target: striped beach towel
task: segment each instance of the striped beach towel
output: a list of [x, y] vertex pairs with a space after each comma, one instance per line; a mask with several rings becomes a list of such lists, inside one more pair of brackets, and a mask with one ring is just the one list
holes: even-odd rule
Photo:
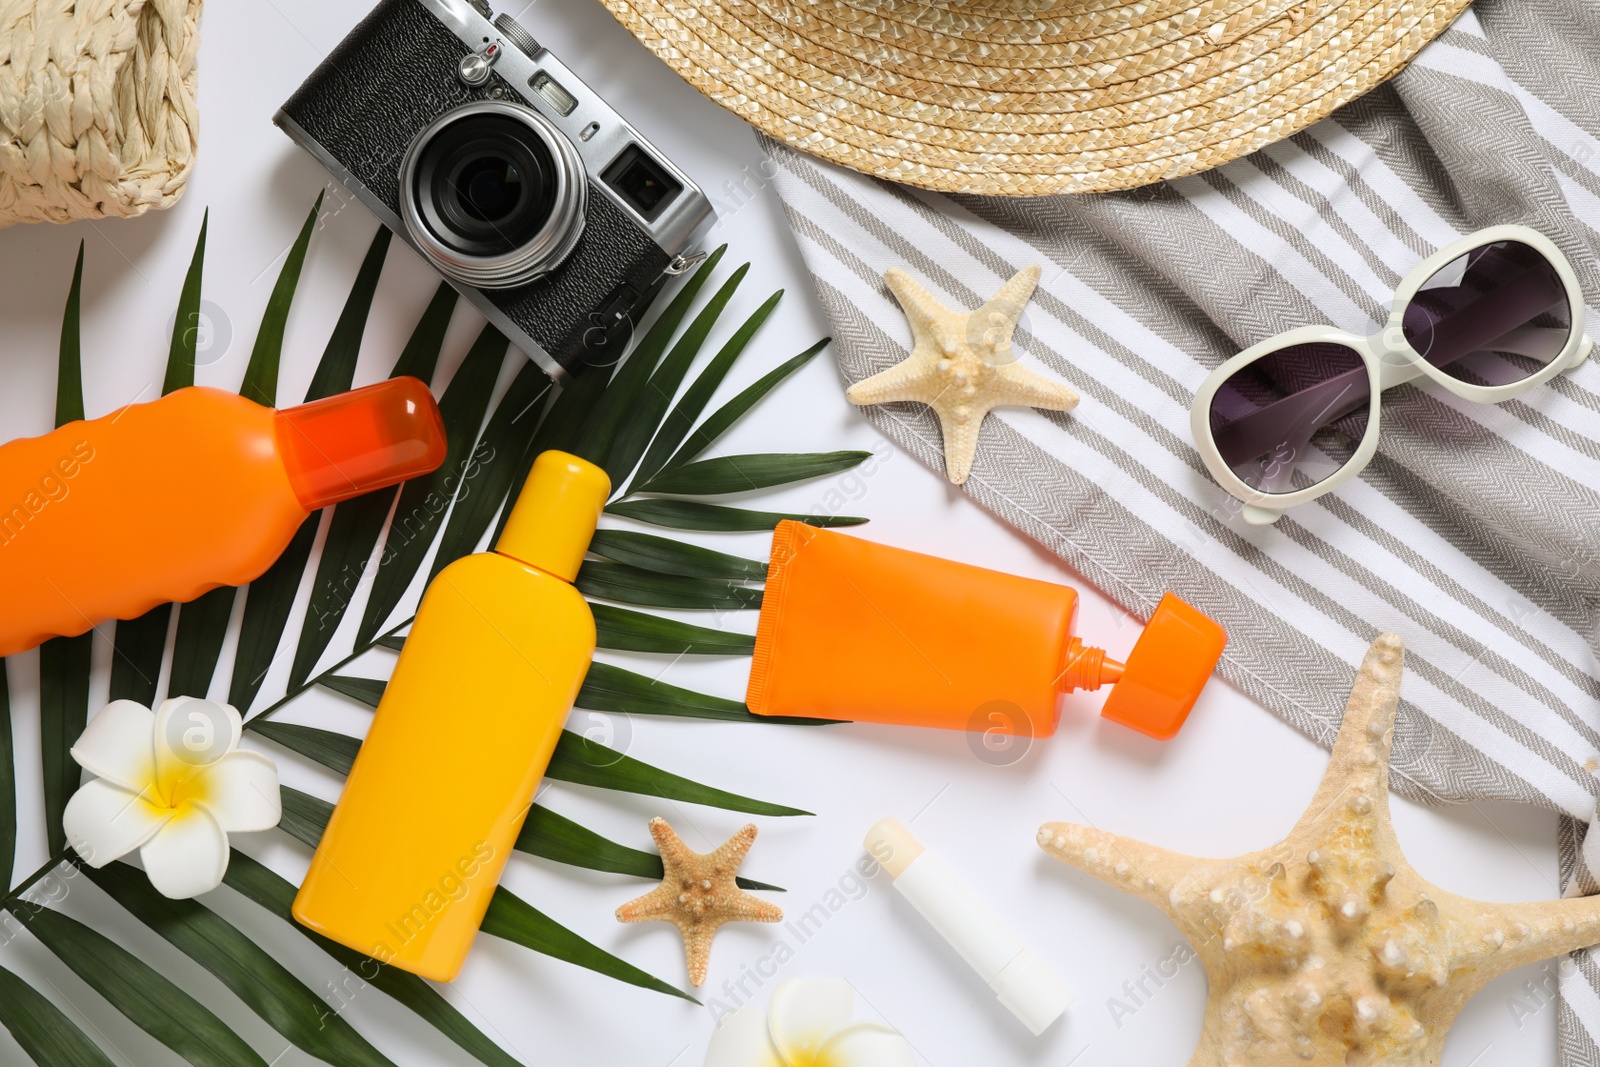
[[[1359, 479], [1263, 528], [1243, 524], [1235, 501], [1209, 478], [1189, 436], [1189, 401], [1210, 370], [1241, 349], [1295, 325], [1328, 324], [1362, 334], [1379, 328], [1402, 276], [1438, 247], [1485, 225], [1519, 222], [1549, 234], [1571, 258], [1591, 303], [1600, 301], [1600, 5], [1591, 0], [1482, 0], [1391, 82], [1296, 136], [1208, 173], [1121, 194], [1017, 200], [945, 196], [887, 184], [765, 141], [778, 191], [833, 326], [841, 370], [852, 383], [902, 360], [910, 335], [881, 274], [902, 265], [950, 306], [980, 307], [1019, 266], [1040, 263], [1044, 278], [1014, 337], [1028, 364], [1077, 388], [1084, 402], [1069, 414], [1002, 408], [986, 421], [968, 495], [1049, 548], [1135, 614], [1145, 618], [1168, 588], [1222, 621], [1232, 637], [1221, 671], [1264, 705], [1325, 745], [1333, 740], [1352, 675], [1369, 641], [1386, 630], [1405, 636], [1409, 668], [1395, 748], [1395, 789], [1435, 805], [1493, 798], [1538, 804], [1561, 813], [1562, 886], [1572, 893], [1600, 890], [1600, 829], [1590, 833], [1600, 781], [1600, 358], [1501, 406], [1471, 405], [1429, 386], [1386, 393], [1380, 452]], [[1590, 949], [1562, 970], [1561, 1046], [1566, 1067], [1600, 1067], [1600, 956]], [[936, 469], [943, 469], [940, 429], [928, 408], [900, 403], [866, 410], [883, 432]]]

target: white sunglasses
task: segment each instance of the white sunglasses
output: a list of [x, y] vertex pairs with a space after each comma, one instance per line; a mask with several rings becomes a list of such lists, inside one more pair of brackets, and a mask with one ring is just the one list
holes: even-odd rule
[[1398, 286], [1386, 327], [1366, 338], [1323, 325], [1290, 330], [1239, 353], [1212, 372], [1198, 390], [1190, 413], [1194, 440], [1212, 476], [1243, 505], [1242, 516], [1250, 524], [1273, 523], [1286, 509], [1319, 497], [1360, 473], [1377, 450], [1382, 392], [1425, 376], [1470, 403], [1499, 403], [1519, 395], [1585, 360], [1594, 344], [1584, 333], [1585, 306], [1578, 280], [1567, 258], [1545, 235], [1524, 226], [1506, 225], [1480, 230], [1431, 255]]

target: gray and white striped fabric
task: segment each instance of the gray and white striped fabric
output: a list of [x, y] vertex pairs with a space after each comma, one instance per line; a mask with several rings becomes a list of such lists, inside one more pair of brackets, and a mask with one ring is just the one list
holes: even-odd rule
[[[1295, 137], [1209, 173], [1125, 194], [1016, 200], [942, 196], [872, 180], [766, 141], [778, 190], [833, 325], [841, 370], [854, 382], [903, 359], [909, 335], [881, 273], [903, 265], [952, 306], [978, 307], [1021, 265], [1041, 263], [1044, 281], [1015, 338], [1032, 363], [1082, 392], [1083, 404], [1069, 415], [1003, 408], [986, 422], [968, 494], [1054, 551], [1128, 609], [1145, 616], [1169, 587], [1222, 621], [1232, 636], [1222, 673], [1304, 732], [1331, 744], [1352, 674], [1371, 638], [1386, 630], [1406, 636], [1409, 672], [1396, 747], [1395, 788], [1432, 804], [1504, 797], [1563, 812], [1563, 885], [1595, 891], [1581, 848], [1600, 788], [1600, 359], [1503, 406], [1473, 406], [1437, 390], [1405, 388], [1386, 394], [1381, 451], [1360, 479], [1262, 529], [1243, 524], [1232, 499], [1210, 480], [1188, 434], [1190, 397], [1212, 367], [1246, 346], [1290, 327], [1321, 322], [1358, 332], [1375, 331], [1402, 276], [1434, 249], [1482, 226], [1518, 221], [1550, 235], [1568, 253], [1591, 300], [1600, 302], [1600, 5], [1591, 0], [1482, 0], [1392, 82]], [[1600, 1067], [1600, 959], [1590, 950], [1562, 972], [1561, 1044], [1566, 1065]], [[932, 466], [943, 469], [937, 421], [917, 404], [868, 409], [883, 431]]]

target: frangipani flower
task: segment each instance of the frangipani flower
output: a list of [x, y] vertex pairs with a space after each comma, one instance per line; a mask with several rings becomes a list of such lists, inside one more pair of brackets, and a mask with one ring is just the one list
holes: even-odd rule
[[915, 1057], [909, 1042], [893, 1028], [874, 1022], [853, 1023], [853, 989], [844, 979], [791, 979], [780, 984], [773, 992], [767, 1013], [748, 1007], [729, 1012], [722, 1019], [710, 1043], [704, 1067], [914, 1067]]
[[281, 820], [281, 800], [277, 767], [269, 757], [238, 748], [243, 723], [238, 711], [228, 705], [187, 697], [165, 700], [155, 712], [129, 699], [109, 703], [90, 722], [70, 754], [94, 776], [71, 797], [64, 811], [64, 828], [70, 844], [83, 860], [98, 869], [138, 848], [151, 884], [168, 898], [185, 899], [204, 893], [220, 885], [230, 858], [228, 833], [268, 830]]

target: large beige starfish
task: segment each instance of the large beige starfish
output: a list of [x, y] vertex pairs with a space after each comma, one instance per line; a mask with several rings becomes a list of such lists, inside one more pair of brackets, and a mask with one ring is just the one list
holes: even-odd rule
[[748, 824], [710, 854], [698, 854], [689, 849], [665, 820], [657, 817], [648, 824], [664, 864], [663, 885], [617, 909], [616, 917], [626, 923], [657, 920], [675, 923], [682, 933], [691, 983], [697, 987], [705, 983], [710, 950], [715, 933], [722, 923], [737, 921], [777, 922], [782, 920], [782, 910], [737, 888], [737, 869], [757, 836], [757, 826]]
[[1514, 968], [1600, 942], [1600, 897], [1516, 904], [1476, 902], [1427, 883], [1405, 860], [1389, 817], [1388, 772], [1403, 661], [1402, 640], [1387, 633], [1369, 648], [1354, 684], [1326, 774], [1309, 807], [1283, 843], [1226, 861], [1191, 857], [1066, 822], [1044, 825], [1038, 841], [1048, 853], [1164, 910], [1182, 930], [1206, 968], [1210, 987], [1204, 1027], [1190, 1067], [1300, 1067], [1306, 1063], [1428, 1067], [1438, 1065], [1449, 1028], [1468, 999], [1495, 977]]
[[932, 407], [941, 421], [948, 478], [958, 485], [966, 481], [976, 454], [980, 426], [992, 407], [1015, 405], [1068, 411], [1080, 401], [1077, 392], [1018, 365], [1010, 342], [1015, 327], [1041, 276], [1037, 265], [1019, 270], [986, 305], [972, 313], [948, 309], [901, 269], [890, 269], [883, 276], [908, 317], [914, 345], [906, 360], [847, 389], [846, 398], [856, 405], [872, 405], [898, 401], [917, 401]]

